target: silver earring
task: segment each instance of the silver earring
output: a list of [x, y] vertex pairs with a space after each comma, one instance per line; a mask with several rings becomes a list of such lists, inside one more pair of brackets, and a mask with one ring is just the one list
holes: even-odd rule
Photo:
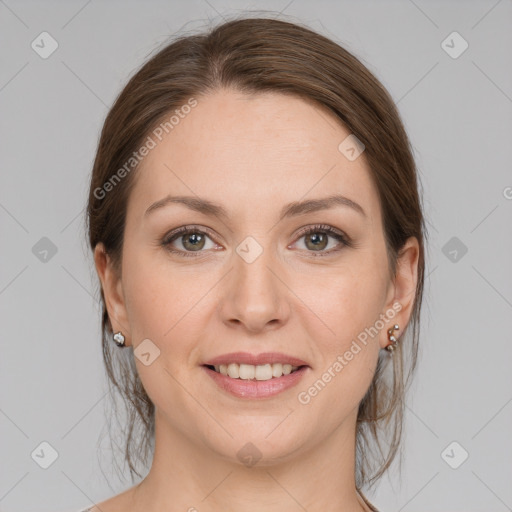
[[394, 336], [394, 332], [395, 330], [399, 330], [399, 328], [398, 324], [395, 324], [392, 328], [388, 329], [388, 338], [390, 342], [385, 348], [392, 355], [395, 348], [396, 348], [398, 341], [398, 339]]
[[118, 347], [124, 347], [125, 345], [125, 339], [124, 335], [120, 332], [118, 332], [114, 334], [113, 339]]

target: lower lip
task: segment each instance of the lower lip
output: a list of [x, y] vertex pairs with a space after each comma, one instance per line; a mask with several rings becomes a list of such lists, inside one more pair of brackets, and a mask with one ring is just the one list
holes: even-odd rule
[[242, 398], [260, 399], [274, 396], [296, 385], [302, 378], [307, 371], [309, 367], [304, 366], [292, 373], [264, 381], [239, 379], [235, 379], [212, 370], [205, 366], [202, 367], [218, 386], [222, 389], [237, 397]]

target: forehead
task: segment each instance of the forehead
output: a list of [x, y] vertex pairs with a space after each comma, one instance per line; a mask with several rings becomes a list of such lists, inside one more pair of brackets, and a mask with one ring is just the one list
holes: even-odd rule
[[221, 90], [210, 95], [196, 97], [197, 105], [190, 109], [185, 109], [160, 131], [149, 133], [155, 144], [142, 161], [136, 174], [136, 182], [129, 201], [129, 209], [138, 211], [169, 194], [196, 195], [224, 205], [238, 216], [254, 216], [254, 210], [261, 214], [277, 214], [283, 204], [302, 199], [312, 199], [334, 194], [342, 194], [362, 205], [370, 219], [375, 221], [379, 216], [377, 195], [363, 156], [351, 161], [339, 150], [339, 145], [351, 134], [329, 110], [313, 102], [294, 96], [277, 93], [259, 93], [250, 95], [232, 90]]

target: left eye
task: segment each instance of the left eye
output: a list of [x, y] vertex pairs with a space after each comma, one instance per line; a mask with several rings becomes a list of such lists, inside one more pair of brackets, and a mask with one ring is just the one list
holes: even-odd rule
[[[304, 239], [304, 245], [307, 250], [311, 250], [315, 252], [331, 252], [332, 248], [335, 247], [341, 243], [344, 244], [345, 240], [343, 236], [330, 229], [318, 229], [314, 228], [305, 232], [298, 240]], [[329, 238], [333, 242], [329, 250], [327, 250], [329, 243]], [[335, 239], [337, 243], [334, 242]]]

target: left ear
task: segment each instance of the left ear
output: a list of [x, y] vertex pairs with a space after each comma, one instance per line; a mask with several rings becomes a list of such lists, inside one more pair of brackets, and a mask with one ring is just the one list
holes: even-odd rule
[[[388, 295], [388, 301], [386, 305], [386, 310], [391, 309], [397, 311], [396, 315], [388, 322], [383, 330], [383, 336], [381, 336], [380, 343], [382, 348], [386, 347], [389, 343], [387, 330], [397, 323], [399, 326], [399, 330], [395, 332], [395, 336], [400, 337], [404, 331], [409, 321], [411, 315], [415, 297], [418, 275], [419, 245], [417, 238], [410, 237], [399, 252], [397, 261], [396, 274], [393, 282], [391, 283]], [[401, 307], [398, 311], [398, 302]]]

